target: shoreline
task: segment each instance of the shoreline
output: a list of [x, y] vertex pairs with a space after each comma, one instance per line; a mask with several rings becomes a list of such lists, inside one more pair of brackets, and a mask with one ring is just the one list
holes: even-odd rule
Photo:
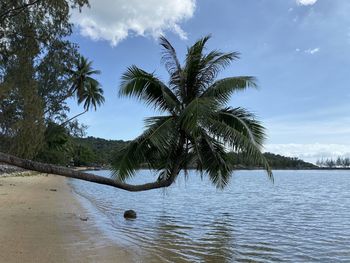
[[34, 262], [38, 263], [57, 262], [134, 262], [132, 252], [122, 247], [103, 236], [93, 220], [87, 217], [87, 211], [83, 207], [67, 179], [61, 176], [40, 174], [29, 176], [0, 176], [0, 245], [1, 257], [4, 262]]

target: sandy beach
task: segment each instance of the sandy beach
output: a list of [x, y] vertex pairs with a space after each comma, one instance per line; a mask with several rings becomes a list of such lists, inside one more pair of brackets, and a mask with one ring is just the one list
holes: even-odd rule
[[103, 237], [92, 220], [87, 218], [74, 193], [64, 177], [49, 175], [38, 175], [34, 176], [12, 177], [0, 177], [0, 262], [8, 263], [21, 262], [32, 263], [79, 262], [133, 262], [131, 253], [125, 249], [120, 247]]

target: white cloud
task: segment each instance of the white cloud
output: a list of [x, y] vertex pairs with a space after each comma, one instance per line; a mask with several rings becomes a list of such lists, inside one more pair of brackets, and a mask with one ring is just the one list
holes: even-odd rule
[[317, 47], [317, 48], [312, 49], [308, 49], [304, 51], [306, 53], [312, 55], [319, 52], [320, 50], [321, 49]]
[[314, 162], [319, 159], [324, 158], [335, 158], [339, 156], [350, 156], [350, 145], [338, 144], [323, 144], [319, 143], [307, 144], [294, 144], [267, 144], [265, 147], [265, 151], [283, 155], [291, 157], [298, 157], [298, 158]]
[[302, 5], [312, 5], [316, 3], [318, 1], [316, 0], [296, 0], [297, 4]]
[[107, 40], [114, 46], [131, 34], [142, 35], [150, 35], [154, 37], [158, 36], [166, 30], [170, 30], [177, 34], [182, 38], [186, 38], [186, 32], [183, 31], [179, 24], [180, 23], [192, 17], [194, 13], [196, 4], [196, 0], [130, 0], [89, 0], [91, 8], [84, 8], [80, 14], [77, 10], [72, 12], [72, 22], [76, 24], [80, 30], [81, 34], [94, 40]]

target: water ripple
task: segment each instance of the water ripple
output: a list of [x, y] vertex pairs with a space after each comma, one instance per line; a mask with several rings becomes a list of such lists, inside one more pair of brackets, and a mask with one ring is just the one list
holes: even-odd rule
[[[115, 189], [84, 182], [72, 180], [72, 184], [98, 225], [105, 234], [115, 241], [136, 249], [144, 262], [350, 262], [350, 177], [347, 171], [278, 171], [274, 173], [276, 182], [273, 186], [260, 171], [243, 171], [236, 173], [229, 187], [223, 191], [219, 191], [212, 187], [207, 180], [202, 180], [192, 171], [189, 181], [180, 180], [177, 184], [164, 191], [160, 190], [138, 193], [130, 193]], [[138, 212], [138, 220], [128, 221], [123, 219], [123, 210], [133, 209]], [[134, 182], [140, 183], [152, 179], [152, 172], [141, 170]], [[101, 175], [108, 176], [108, 171], [101, 171]]]

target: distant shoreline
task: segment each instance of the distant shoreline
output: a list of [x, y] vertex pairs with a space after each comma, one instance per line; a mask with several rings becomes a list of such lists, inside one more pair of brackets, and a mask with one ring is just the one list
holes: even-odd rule
[[[278, 170], [295, 170], [300, 171], [305, 170], [309, 171], [316, 170], [314, 171], [325, 170], [350, 170], [350, 167], [346, 168], [330, 168], [320, 167], [308, 168], [304, 167], [300, 168], [291, 167], [287, 167], [285, 168], [273, 168], [271, 169], [275, 171]], [[112, 168], [110, 167], [89, 167], [85, 166], [87, 167], [72, 167], [72, 169], [79, 171], [85, 172], [90, 171], [94, 171], [109, 170]], [[262, 168], [256, 167], [254, 168], [240, 167], [234, 170], [237, 171], [241, 171], [239, 170], [246, 171], [253, 170], [251, 171], [258, 170], [265, 170]], [[138, 170], [150, 170], [150, 169], [146, 167], [143, 167]], [[196, 168], [188, 168], [188, 170], [196, 170]]]

